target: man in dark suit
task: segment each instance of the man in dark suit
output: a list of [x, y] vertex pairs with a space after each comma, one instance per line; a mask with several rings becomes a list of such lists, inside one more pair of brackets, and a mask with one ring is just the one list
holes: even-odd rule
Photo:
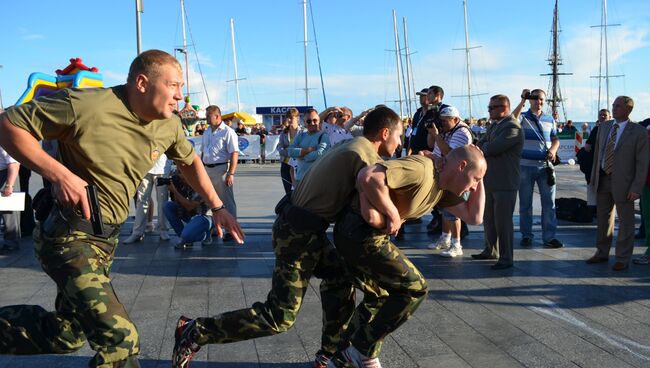
[[520, 161], [524, 140], [520, 122], [511, 114], [509, 98], [504, 95], [496, 95], [490, 98], [488, 109], [492, 122], [487, 131], [477, 144], [483, 151], [488, 165], [484, 181], [486, 196], [485, 210], [484, 215], [485, 249], [480, 253], [471, 255], [475, 259], [497, 259], [497, 253], [499, 260], [490, 268], [498, 270], [513, 267], [513, 216], [520, 179]]
[[597, 194], [596, 198], [598, 223], [597, 232], [597, 253], [585, 262], [591, 264], [607, 262], [613, 238], [614, 220], [614, 205], [619, 219], [619, 228], [616, 245], [616, 262], [612, 269], [618, 271], [626, 269], [633, 252], [634, 240], [634, 201], [640, 198], [646, 178], [650, 156], [646, 129], [640, 125], [629, 120], [629, 116], [635, 104], [629, 96], [618, 96], [612, 106], [613, 120], [601, 124], [594, 149], [594, 158], [590, 183]]

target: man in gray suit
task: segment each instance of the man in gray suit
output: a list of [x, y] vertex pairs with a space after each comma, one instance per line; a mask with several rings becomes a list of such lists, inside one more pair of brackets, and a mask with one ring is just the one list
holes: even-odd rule
[[633, 251], [634, 243], [634, 201], [640, 198], [645, 182], [650, 156], [646, 128], [629, 120], [629, 116], [635, 104], [629, 96], [618, 96], [612, 106], [612, 115], [615, 119], [601, 124], [598, 133], [594, 149], [594, 156], [590, 183], [597, 195], [596, 199], [598, 223], [597, 230], [597, 252], [585, 262], [591, 264], [607, 262], [613, 238], [614, 220], [614, 205], [619, 219], [619, 228], [616, 245], [616, 261], [612, 269], [618, 272], [627, 268]]
[[483, 151], [488, 165], [484, 181], [486, 197], [484, 217], [485, 249], [480, 253], [471, 255], [475, 259], [497, 259], [497, 250], [499, 261], [490, 267], [495, 270], [510, 268], [513, 264], [513, 237], [514, 231], [512, 218], [515, 206], [520, 179], [520, 161], [524, 140], [520, 122], [511, 114], [509, 98], [504, 95], [496, 95], [490, 98], [488, 109], [492, 123], [485, 134], [477, 144]]

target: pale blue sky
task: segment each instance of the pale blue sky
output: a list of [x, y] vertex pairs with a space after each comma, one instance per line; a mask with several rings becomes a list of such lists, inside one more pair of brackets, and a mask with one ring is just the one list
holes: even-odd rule
[[[464, 52], [451, 50], [464, 46], [462, 1], [312, 0], [328, 105], [348, 105], [356, 112], [379, 103], [385, 103], [397, 110], [397, 93], [394, 54], [386, 50], [395, 48], [391, 9], [397, 10], [399, 32], [402, 40], [402, 17], [406, 17], [416, 91], [435, 83], [446, 90], [445, 101], [459, 108], [462, 115], [467, 116], [467, 99], [453, 96], [466, 94]], [[235, 18], [239, 76], [248, 78], [240, 83], [243, 111], [254, 112], [255, 106], [303, 105], [302, 5], [298, 0], [278, 1], [246, 0], [230, 1], [186, 0], [186, 8], [195, 48], [190, 48], [190, 82], [193, 102], [203, 106], [207, 104], [194, 52], [198, 55], [211, 102], [220, 105], [225, 112], [235, 110], [235, 86], [225, 81], [234, 78], [228, 19]], [[99, 67], [107, 86], [124, 83], [130, 62], [136, 53], [134, 0], [69, 2], [34, 0], [28, 2], [4, 1], [0, 38], [3, 47], [0, 56], [0, 86], [4, 106], [13, 104], [24, 91], [30, 72], [50, 72], [66, 66], [71, 57], [81, 57], [86, 65]], [[487, 94], [473, 99], [474, 116], [486, 116], [487, 99], [491, 94], [504, 93], [516, 101], [522, 88], [548, 88], [548, 78], [539, 75], [550, 71], [547, 62], [554, 1], [468, 0], [470, 44], [483, 46], [472, 52], [473, 92]], [[578, 121], [595, 120], [598, 81], [589, 77], [598, 74], [599, 30], [589, 27], [600, 23], [601, 0], [560, 0], [561, 49], [565, 64], [562, 70], [574, 74], [560, 79], [569, 118]], [[610, 74], [625, 74], [624, 78], [610, 79], [610, 98], [624, 93], [635, 99], [636, 105], [632, 117], [638, 121], [650, 116], [650, 78], [645, 67], [650, 59], [650, 6], [646, 0], [608, 0], [609, 22], [623, 24], [609, 29]], [[142, 19], [142, 49], [157, 48], [171, 52], [182, 43], [179, 0], [144, 0]], [[324, 108], [314, 45], [309, 43], [310, 103], [319, 109]], [[314, 40], [310, 20], [309, 37]]]

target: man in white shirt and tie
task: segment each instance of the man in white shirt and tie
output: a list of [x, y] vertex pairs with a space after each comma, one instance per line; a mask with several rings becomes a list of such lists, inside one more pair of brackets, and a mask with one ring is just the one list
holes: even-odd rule
[[[206, 108], [206, 119], [210, 127], [204, 133], [202, 137], [201, 156], [204, 165], [214, 187], [218, 195], [222, 200], [227, 210], [236, 218], [237, 216], [237, 210], [234, 195], [234, 178], [237, 166], [238, 158], [238, 138], [234, 130], [222, 122], [221, 112], [219, 107], [215, 105], [211, 105]], [[223, 239], [226, 241], [232, 240], [231, 234], [226, 234]]]

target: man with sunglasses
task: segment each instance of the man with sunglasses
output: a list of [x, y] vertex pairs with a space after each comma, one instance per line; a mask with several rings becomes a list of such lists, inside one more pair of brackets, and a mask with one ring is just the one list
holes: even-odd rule
[[520, 182], [520, 159], [524, 141], [521, 126], [517, 120], [510, 112], [510, 101], [506, 95], [495, 95], [490, 100], [488, 107], [491, 123], [477, 145], [483, 151], [487, 164], [487, 171], [484, 178], [485, 192], [484, 230], [485, 242], [485, 248], [481, 253], [472, 254], [472, 258], [480, 260], [489, 259], [499, 259], [491, 268], [495, 270], [509, 268], [513, 266], [513, 241], [514, 231], [512, 217], [515, 207], [517, 192]]
[[298, 183], [313, 163], [323, 155], [326, 150], [330, 148], [330, 144], [329, 135], [324, 131], [320, 131], [320, 119], [316, 109], [310, 108], [306, 110], [304, 117], [304, 123], [306, 130], [299, 133], [289, 147], [288, 152], [289, 157], [296, 159], [298, 163], [295, 178]]
[[[557, 220], [555, 207], [556, 185], [552, 162], [556, 161], [556, 154], [560, 144], [557, 134], [556, 123], [551, 115], [545, 114], [542, 110], [547, 94], [541, 89], [528, 90], [524, 89], [521, 96], [521, 101], [512, 114], [519, 119], [524, 133], [524, 146], [520, 163], [521, 169], [519, 192], [520, 229], [522, 236], [521, 247], [531, 247], [533, 243], [532, 225], [533, 221], [532, 206], [533, 190], [536, 182], [539, 189], [542, 208], [542, 238], [544, 246], [548, 248], [560, 248], [564, 246], [556, 237]], [[531, 104], [528, 111], [521, 113], [527, 100]]]

